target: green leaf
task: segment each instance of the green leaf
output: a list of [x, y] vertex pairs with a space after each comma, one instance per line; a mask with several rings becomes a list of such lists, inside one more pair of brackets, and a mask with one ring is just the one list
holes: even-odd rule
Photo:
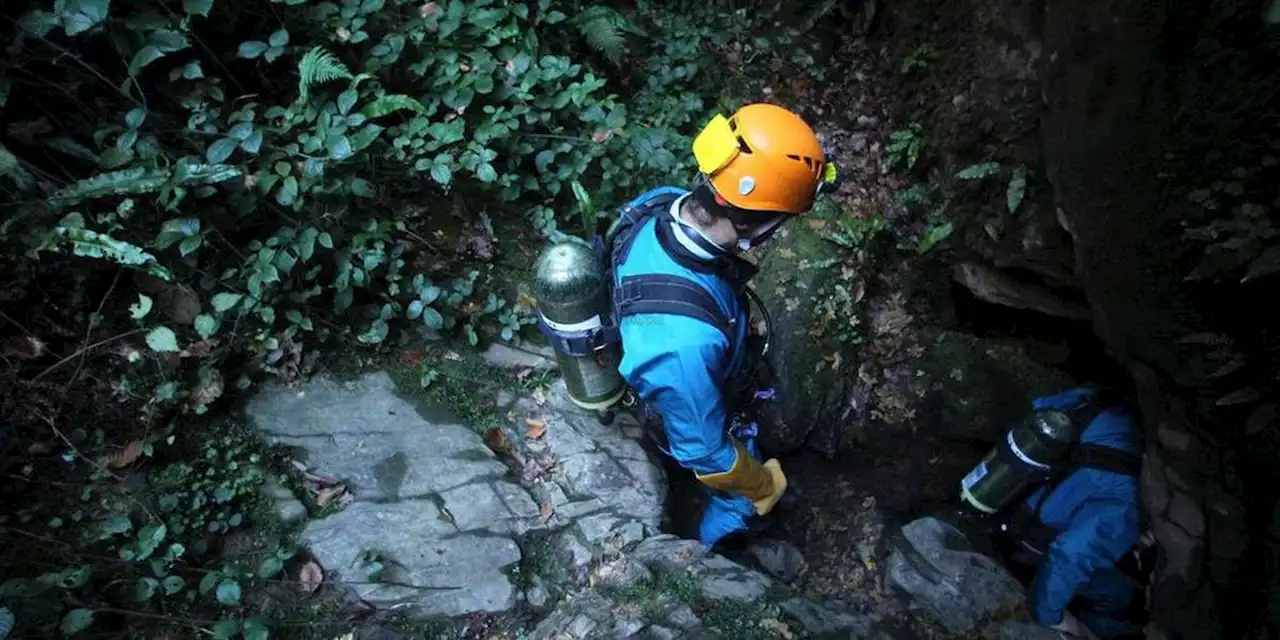
[[251, 59], [256, 58], [266, 51], [268, 47], [267, 43], [259, 41], [246, 41], [241, 43], [238, 50], [238, 57], [242, 58]]
[[285, 178], [276, 194], [276, 201], [283, 206], [290, 206], [296, 201], [298, 193], [298, 184], [297, 179], [291, 175]]
[[334, 247], [333, 241], [331, 235], [327, 232], [321, 232], [318, 237], [319, 244], [327, 249], [333, 249]]
[[186, 12], [191, 15], [198, 15], [206, 17], [211, 9], [213, 4], [213, 0], [184, 0], [184, 7]]
[[218, 503], [225, 503], [231, 501], [234, 497], [234, 492], [229, 487], [225, 486], [219, 486], [214, 492], [214, 500]]
[[1248, 282], [1260, 278], [1265, 277], [1280, 271], [1280, 245], [1270, 247], [1262, 252], [1251, 262], [1247, 271], [1241, 282]]
[[437, 163], [432, 166], [431, 171], [431, 176], [437, 183], [448, 186], [452, 179], [452, 170], [446, 165], [442, 163]]
[[358, 92], [354, 89], [348, 89], [339, 94], [337, 101], [337, 106], [340, 114], [346, 115], [355, 104], [358, 98]]
[[283, 569], [283, 561], [279, 558], [275, 556], [269, 556], [261, 563], [257, 573], [259, 577], [264, 579], [273, 577]]
[[239, 303], [243, 296], [237, 293], [229, 293], [223, 292], [213, 296], [212, 301], [212, 305], [215, 311], [219, 313], [224, 312]]
[[255, 154], [259, 152], [263, 139], [263, 135], [261, 130], [255, 129], [251, 135], [241, 143], [241, 148], [248, 153]]
[[1000, 169], [1000, 164], [996, 162], [986, 162], [983, 163], [971, 165], [956, 173], [956, 178], [967, 180], [975, 180], [984, 178], [998, 173]]
[[240, 621], [232, 619], [222, 620], [213, 625], [211, 632], [214, 638], [220, 640], [231, 639], [240, 629]]
[[160, 586], [159, 581], [149, 577], [139, 578], [135, 584], [134, 593], [134, 597], [137, 602], [147, 602], [153, 597]]
[[[90, 29], [106, 20], [108, 14], [109, 0], [67, 0], [61, 4], [60, 18], [65, 30], [66, 35], [73, 36]], [[59, 6], [55, 2], [55, 7]]]
[[438, 311], [431, 307], [426, 307], [422, 309], [422, 319], [424, 324], [434, 330], [440, 330], [443, 326], [443, 318]]
[[200, 61], [196, 60], [185, 64], [182, 70], [182, 77], [186, 79], [198, 79], [204, 77]]
[[138, 546], [138, 560], [144, 560], [150, 556], [163, 541], [166, 535], [167, 531], [165, 524], [161, 523], [145, 526], [140, 530], [136, 541]]
[[245, 619], [243, 626], [243, 633], [246, 640], [268, 640], [269, 634], [265, 619], [255, 618]]
[[139, 107], [131, 110], [126, 114], [125, 119], [126, 124], [131, 128], [136, 129], [142, 125], [146, 116], [146, 112], [144, 109]]
[[351, 156], [352, 152], [352, 148], [349, 139], [344, 135], [338, 135], [327, 138], [326, 145], [331, 159], [338, 160], [342, 160]]
[[241, 592], [241, 588], [237, 581], [225, 580], [218, 585], [216, 592], [216, 598], [219, 603], [229, 606], [234, 606], [240, 604]]
[[498, 176], [496, 169], [491, 164], [486, 162], [479, 166], [476, 171], [476, 175], [478, 179], [485, 183], [491, 183], [497, 180]]
[[227, 160], [240, 144], [240, 141], [232, 137], [223, 137], [209, 146], [206, 153], [206, 159], [212, 164], [219, 164]]
[[202, 237], [197, 235], [183, 239], [179, 245], [180, 253], [183, 257], [185, 257], [198, 250], [203, 241]]
[[287, 45], [289, 41], [289, 35], [287, 29], [281, 28], [270, 35], [268, 41], [271, 47], [283, 47]]
[[146, 316], [152, 307], [152, 299], [145, 295], [139, 294], [139, 301], [129, 307], [131, 315], [135, 320], [139, 320]]
[[918, 245], [917, 250], [917, 254], [924, 254], [932, 248], [938, 243], [947, 238], [951, 233], [954, 227], [950, 221], [940, 225], [931, 226], [926, 233]]
[[202, 339], [207, 339], [211, 336], [216, 333], [219, 323], [217, 319], [210, 315], [206, 314], [198, 314], [194, 320], [194, 327]]
[[112, 537], [116, 535], [127, 533], [132, 530], [132, 524], [130, 520], [127, 516], [117, 515], [98, 522], [98, 528], [97, 539], [101, 540]]
[[149, 347], [154, 351], [162, 353], [175, 353], [179, 351], [176, 336], [172, 330], [166, 327], [160, 326], [152, 329], [146, 336], [146, 341]]
[[185, 588], [185, 581], [181, 578], [177, 576], [169, 576], [164, 579], [162, 583], [165, 595], [173, 595], [181, 591]]
[[53, 14], [45, 11], [33, 10], [21, 16], [18, 21], [18, 26], [29, 34], [39, 38], [43, 38], [54, 28], [59, 24], [58, 18]]
[[420, 102], [413, 98], [402, 94], [387, 94], [362, 107], [361, 114], [368, 119], [374, 119], [401, 110], [408, 110], [425, 116], [429, 112]]
[[309, 90], [313, 86], [341, 78], [350, 79], [352, 75], [345, 65], [332, 54], [317, 46], [308, 51], [299, 64], [299, 89], [300, 99], [305, 102], [309, 96]]
[[140, 49], [133, 57], [128, 66], [128, 72], [129, 76], [137, 76], [142, 69], [151, 63], [165, 55], [157, 46], [149, 44]]
[[70, 589], [75, 589], [87, 584], [92, 572], [90, 565], [82, 565], [82, 566], [62, 571], [59, 576], [59, 583], [63, 588]]
[[425, 305], [421, 299], [414, 299], [408, 306], [406, 310], [406, 315], [408, 319], [415, 320], [422, 315]]
[[1006, 195], [1008, 212], [1013, 213], [1018, 209], [1025, 196], [1027, 181], [1027, 171], [1025, 167], [1020, 166], [1015, 169], [1008, 185]]
[[71, 635], [83, 631], [89, 627], [93, 622], [94, 614], [92, 610], [85, 608], [78, 608], [70, 611], [63, 617], [60, 626], [60, 630], [67, 635]]

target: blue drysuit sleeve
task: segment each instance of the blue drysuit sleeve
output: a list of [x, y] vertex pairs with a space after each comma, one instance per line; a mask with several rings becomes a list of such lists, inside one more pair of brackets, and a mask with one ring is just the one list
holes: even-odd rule
[[673, 457], [679, 464], [700, 474], [718, 473], [730, 470], [736, 460], [736, 450], [725, 431], [726, 417], [721, 388], [728, 362], [728, 344], [723, 334], [711, 325], [689, 318], [668, 316], [661, 319], [661, 324], [644, 326], [644, 335], [628, 335], [626, 361], [629, 381], [641, 399], [661, 414]]
[[1139, 525], [1139, 507], [1132, 502], [1113, 499], [1085, 500], [1076, 510], [1070, 526], [1051, 544], [1045, 559], [1038, 569], [1031, 590], [1031, 612], [1034, 619], [1042, 625], [1060, 624], [1065, 609], [1080, 588], [1088, 581], [1095, 570], [1113, 566], [1136, 542]]

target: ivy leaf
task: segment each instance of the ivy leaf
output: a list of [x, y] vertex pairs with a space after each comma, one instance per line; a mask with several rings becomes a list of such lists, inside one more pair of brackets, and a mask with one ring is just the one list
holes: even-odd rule
[[185, 581], [181, 578], [177, 576], [170, 576], [165, 578], [162, 584], [165, 595], [173, 595], [181, 591], [185, 588]]
[[156, 45], [146, 45], [135, 54], [129, 64], [128, 69], [129, 76], [137, 76], [140, 71], [146, 66], [165, 55]]
[[211, 9], [213, 4], [213, 0], [184, 0], [184, 7], [186, 12], [191, 15], [198, 15], [206, 17]]
[[1025, 196], [1027, 181], [1027, 171], [1025, 167], [1020, 166], [1015, 169], [1008, 185], [1007, 190], [1007, 207], [1009, 213], [1014, 213], [1019, 207]]
[[264, 53], [268, 48], [267, 43], [259, 41], [246, 41], [241, 43], [238, 50], [238, 55], [240, 58], [251, 59], [256, 58]]
[[283, 47], [289, 43], [289, 35], [287, 30], [282, 28], [272, 33], [269, 37], [269, 43], [271, 47]]
[[290, 206], [296, 201], [298, 193], [298, 183], [296, 178], [292, 175], [285, 178], [276, 194], [276, 201], [283, 206]]
[[214, 164], [220, 164], [227, 160], [230, 156], [240, 144], [240, 141], [232, 137], [224, 137], [211, 144], [206, 153], [206, 157], [209, 163]]
[[92, 610], [84, 608], [70, 610], [63, 618], [60, 624], [60, 630], [67, 635], [78, 633], [86, 629], [92, 624], [94, 615]]
[[139, 293], [139, 301], [129, 307], [130, 312], [134, 320], [139, 320], [146, 316], [152, 307], [152, 299], [145, 295]]
[[229, 606], [234, 606], [240, 604], [241, 592], [241, 587], [236, 581], [227, 580], [219, 584], [216, 591], [216, 598], [219, 603]]
[[154, 351], [162, 353], [175, 353], [179, 351], [177, 343], [176, 336], [172, 330], [166, 327], [160, 326], [152, 329], [146, 336], [146, 341], [149, 347]]
[[498, 175], [495, 169], [491, 164], [486, 162], [480, 165], [477, 169], [476, 174], [478, 179], [485, 183], [491, 183], [497, 180]]
[[212, 626], [211, 632], [215, 638], [222, 640], [232, 638], [240, 628], [240, 621], [233, 619], [222, 620]]
[[128, 126], [133, 129], [139, 128], [143, 123], [146, 116], [146, 112], [142, 107], [131, 109], [125, 116], [125, 121]]
[[339, 94], [337, 100], [337, 104], [340, 115], [347, 115], [358, 99], [358, 92], [354, 89], [348, 89]]
[[431, 307], [425, 307], [422, 311], [422, 319], [424, 324], [434, 330], [440, 330], [443, 326], [443, 318], [438, 311]]
[[452, 181], [452, 171], [447, 165], [440, 163], [432, 165], [431, 172], [432, 178], [439, 184], [447, 186]]
[[243, 625], [243, 633], [246, 640], [268, 640], [269, 635], [266, 623], [262, 618], [247, 618]]
[[[107, 18], [108, 12], [109, 0], [69, 0], [61, 4], [62, 9], [59, 15], [67, 36], [73, 36], [88, 30], [101, 23]], [[60, 5], [55, 3], [55, 7]]]
[[139, 552], [137, 558], [139, 560], [144, 560], [151, 555], [164, 539], [167, 532], [166, 526], [162, 523], [143, 527], [138, 533], [137, 542]]
[[217, 319], [210, 315], [206, 314], [198, 314], [194, 321], [194, 327], [201, 338], [206, 340], [213, 335], [217, 331], [219, 323]]
[[270, 578], [281, 572], [283, 568], [283, 561], [279, 558], [273, 555], [266, 558], [260, 565], [258, 571], [258, 577], [265, 579]]
[[349, 139], [344, 135], [339, 135], [328, 138], [327, 143], [330, 158], [336, 160], [342, 160], [352, 156], [352, 148]]
[[139, 579], [135, 584], [134, 597], [137, 602], [147, 602], [153, 597], [160, 586], [159, 581], [153, 578], [147, 577]]
[[237, 293], [224, 293], [215, 294], [212, 299], [212, 304], [215, 311], [221, 313], [233, 307], [241, 300], [243, 296]]

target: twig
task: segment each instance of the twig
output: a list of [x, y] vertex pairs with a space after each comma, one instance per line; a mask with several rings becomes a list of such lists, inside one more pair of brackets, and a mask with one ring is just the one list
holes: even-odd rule
[[82, 348], [76, 352], [66, 357], [55, 363], [27, 382], [34, 383], [55, 369], [75, 358], [83, 352], [89, 351], [99, 347], [137, 334], [147, 330], [144, 328], [138, 328], [100, 341]]
[[102, 472], [119, 481], [120, 477], [102, 465], [83, 454], [56, 425], [52, 419], [39, 411], [33, 411], [33, 413], [44, 421], [58, 438], [79, 458], [84, 460]]
[[[107, 291], [102, 298], [96, 310], [89, 317], [82, 346], [88, 343], [95, 325], [95, 318], [101, 317], [101, 312], [119, 281], [122, 271], [118, 266], [114, 276]], [[79, 352], [81, 356], [76, 369], [73, 373], [70, 380], [64, 386], [61, 398], [53, 413], [53, 418], [57, 417], [65, 403], [70, 388], [74, 385], [80, 374], [87, 359], [87, 352], [82, 348]]]
[[[77, 56], [59, 45], [43, 37], [39, 37], [41, 41], [73, 60], [80, 66], [102, 81], [112, 88], [123, 97], [136, 105], [145, 107], [145, 105], [128, 93], [122, 90], [111, 81], [91, 66], [86, 63]], [[20, 26], [16, 20], [10, 18], [10, 21], [16, 26]]]

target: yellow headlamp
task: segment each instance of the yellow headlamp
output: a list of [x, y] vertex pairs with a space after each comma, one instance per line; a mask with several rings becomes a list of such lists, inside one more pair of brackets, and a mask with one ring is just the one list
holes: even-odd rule
[[720, 171], [734, 160], [740, 151], [734, 134], [727, 118], [718, 114], [709, 122], [695, 138], [693, 144], [693, 153], [700, 172], [707, 176], [711, 176]]

